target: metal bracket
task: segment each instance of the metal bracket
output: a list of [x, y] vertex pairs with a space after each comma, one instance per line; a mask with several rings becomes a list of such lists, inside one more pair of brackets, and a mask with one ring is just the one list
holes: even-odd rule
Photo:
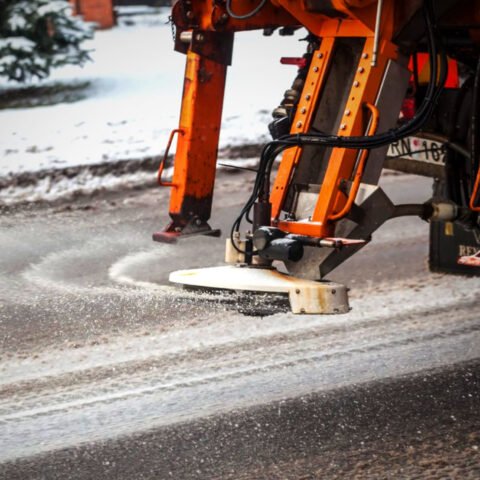
[[221, 229], [212, 229], [209, 224], [198, 217], [194, 216], [183, 227], [172, 221], [163, 231], [153, 233], [152, 238], [156, 242], [173, 244], [177, 242], [179, 239], [198, 235], [202, 235], [214, 237], [221, 237]]
[[171, 182], [166, 182], [162, 180], [162, 176], [166, 161], [167, 161], [172, 142], [176, 134], [184, 135], [184, 130], [180, 129], [174, 129], [170, 134], [166, 149], [163, 157], [160, 163], [157, 174], [157, 181], [158, 185], [168, 187], [176, 187], [175, 183]]

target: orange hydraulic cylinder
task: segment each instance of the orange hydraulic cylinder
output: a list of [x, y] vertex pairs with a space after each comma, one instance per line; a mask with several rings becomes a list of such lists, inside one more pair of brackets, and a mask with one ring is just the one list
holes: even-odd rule
[[183, 133], [178, 138], [175, 160], [174, 174], [172, 179], [173, 187], [170, 199], [170, 216], [179, 226], [186, 223], [190, 218], [197, 217], [206, 222], [210, 216], [216, 168], [217, 152], [220, 130], [227, 66], [213, 61], [190, 51], [187, 56], [179, 130]]

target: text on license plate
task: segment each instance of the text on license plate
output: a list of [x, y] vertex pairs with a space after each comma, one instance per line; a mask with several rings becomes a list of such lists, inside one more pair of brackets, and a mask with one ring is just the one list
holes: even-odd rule
[[403, 158], [423, 162], [437, 164], [445, 164], [445, 145], [440, 142], [418, 137], [411, 136], [400, 140], [389, 145], [387, 157], [394, 158]]

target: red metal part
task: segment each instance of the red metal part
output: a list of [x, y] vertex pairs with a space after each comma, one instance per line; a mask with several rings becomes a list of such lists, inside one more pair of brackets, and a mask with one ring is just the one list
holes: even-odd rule
[[352, 239], [336, 237], [327, 237], [323, 239], [321, 239], [328, 242], [332, 242], [334, 244], [335, 248], [341, 248], [345, 247], [363, 245], [367, 243], [367, 241], [362, 239]]
[[457, 264], [464, 265], [474, 267], [480, 267], [480, 251], [475, 254], [470, 256], [465, 256], [459, 257]]
[[283, 57], [280, 59], [280, 63], [284, 65], [292, 65], [296, 66], [300, 68], [305, 68], [307, 65], [307, 59], [303, 57]]
[[[429, 55], [426, 53], [416, 53], [416, 59], [418, 71], [418, 76], [419, 84], [424, 85], [428, 83], [430, 78]], [[445, 84], [445, 88], [459, 88], [459, 83], [458, 64], [456, 60], [448, 58], [448, 73], [447, 78]], [[409, 68], [413, 72], [413, 66], [415, 61], [414, 57], [410, 57]]]

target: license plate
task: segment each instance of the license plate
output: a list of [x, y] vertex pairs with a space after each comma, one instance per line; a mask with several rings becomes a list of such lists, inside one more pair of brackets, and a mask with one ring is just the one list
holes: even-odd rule
[[441, 165], [445, 165], [445, 147], [443, 143], [425, 138], [411, 136], [400, 140], [389, 145], [387, 157], [392, 158], [399, 158], [433, 164]]

